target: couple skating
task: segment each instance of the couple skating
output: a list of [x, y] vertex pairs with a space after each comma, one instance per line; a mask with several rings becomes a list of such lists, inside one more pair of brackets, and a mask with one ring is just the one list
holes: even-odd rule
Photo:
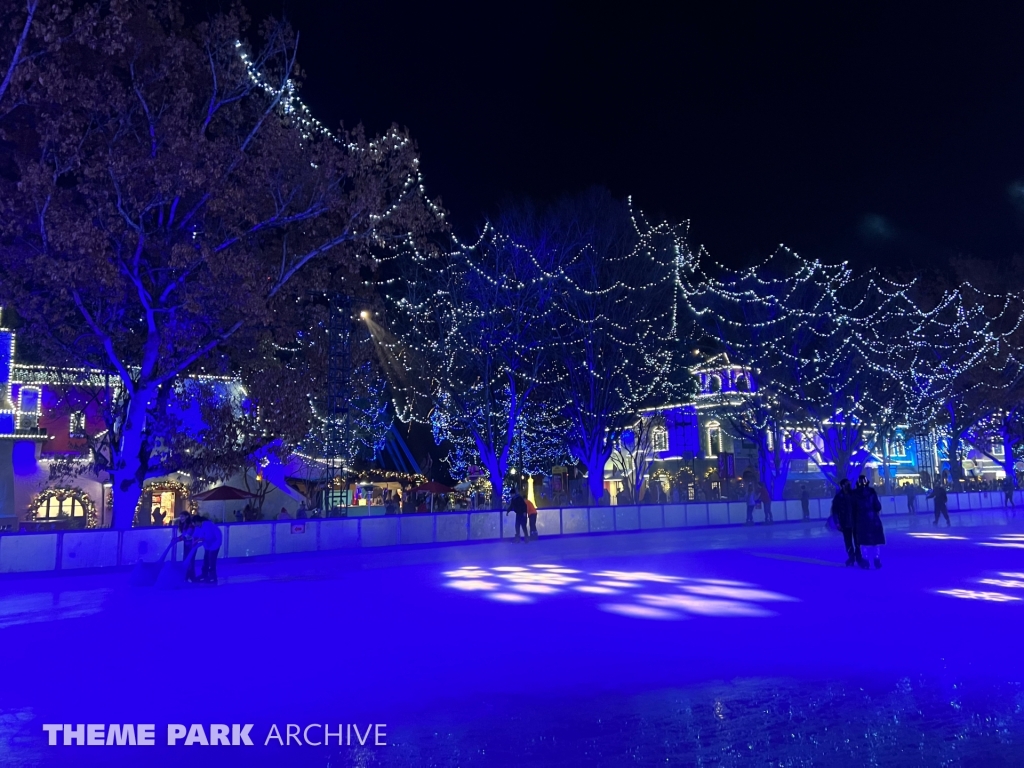
[[869, 486], [866, 476], [860, 475], [855, 489], [851, 489], [849, 480], [845, 479], [841, 480], [839, 490], [832, 502], [831, 513], [836, 525], [842, 532], [848, 557], [846, 563], [847, 567], [856, 564], [865, 569], [871, 568], [863, 550], [867, 550], [867, 555], [872, 555], [875, 568], [881, 568], [880, 548], [885, 542], [884, 531], [880, 517], [882, 506], [875, 490]]

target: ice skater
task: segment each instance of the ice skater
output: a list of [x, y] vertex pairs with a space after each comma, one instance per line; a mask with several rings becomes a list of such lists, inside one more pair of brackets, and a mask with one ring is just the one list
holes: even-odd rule
[[766, 484], [762, 483], [760, 485], [760, 500], [763, 506], [765, 524], [769, 524], [773, 523], [771, 508], [772, 500], [771, 495]]
[[217, 525], [207, 518], [200, 517], [201, 522], [195, 533], [195, 538], [197, 542], [202, 544], [204, 548], [204, 555], [202, 571], [198, 581], [213, 584], [217, 584], [217, 574], [216, 563], [222, 541], [222, 535]]
[[851, 567], [856, 563], [865, 567], [859, 544], [855, 536], [853, 500], [850, 482], [844, 478], [840, 483], [840, 488], [833, 498], [831, 506], [831, 515], [836, 525], [842, 533], [847, 554], [846, 566]]
[[939, 521], [940, 514], [945, 518], [946, 526], [950, 528], [950, 520], [947, 506], [948, 500], [948, 496], [943, 482], [939, 481], [927, 495], [926, 498], [935, 500], [935, 513], [933, 525], [937, 526]]
[[522, 533], [522, 540], [525, 544], [529, 542], [527, 526], [527, 518], [528, 508], [526, 502], [519, 492], [518, 488], [513, 487], [511, 496], [510, 503], [506, 511], [506, 517], [509, 512], [515, 512], [515, 537], [514, 541], [518, 542], [520, 539], [520, 529]]
[[528, 497], [525, 501], [527, 509], [527, 515], [529, 523], [530, 535], [531, 538], [538, 538], [537, 521], [538, 511], [536, 506]]
[[754, 525], [753, 515], [753, 511], [759, 500], [756, 483], [748, 482], [746, 488], [746, 518], [745, 525]]
[[806, 484], [802, 485], [800, 500], [802, 512], [802, 517], [805, 521], [810, 519], [809, 498], [809, 492]]
[[194, 541], [195, 521], [192, 515], [186, 511], [181, 514], [176, 520], [177, 534], [177, 539], [183, 542], [183, 556], [186, 560], [187, 565], [186, 570], [186, 581], [191, 582], [196, 582], [195, 567], [195, 557], [189, 557], [194, 545]]
[[879, 547], [885, 544], [884, 531], [880, 517], [882, 506], [875, 490], [870, 487], [866, 476], [862, 474], [858, 478], [856, 487], [852, 495], [854, 514], [854, 526], [856, 540], [864, 556], [859, 564], [863, 568], [868, 568], [868, 557], [872, 558], [875, 569], [881, 568], [880, 552]]

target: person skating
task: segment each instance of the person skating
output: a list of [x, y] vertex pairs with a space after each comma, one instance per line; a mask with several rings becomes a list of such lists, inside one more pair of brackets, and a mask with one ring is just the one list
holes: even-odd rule
[[810, 502], [809, 492], [806, 484], [802, 485], [800, 500], [802, 512], [802, 518], [809, 521], [810, 517], [809, 500]]
[[522, 532], [522, 541], [526, 544], [529, 540], [527, 526], [527, 516], [528, 508], [525, 500], [519, 493], [518, 488], [513, 488], [509, 506], [506, 511], [506, 517], [509, 512], [515, 512], [515, 537], [514, 541], [518, 542], [520, 539], [520, 529]]
[[913, 483], [906, 486], [907, 504], [908, 514], [916, 514], [916, 497], [918, 494], [917, 486]]
[[880, 552], [879, 547], [885, 544], [884, 530], [880, 517], [882, 506], [877, 494], [870, 486], [865, 475], [860, 475], [852, 495], [854, 515], [855, 538], [864, 556], [860, 564], [862, 568], [868, 568], [867, 557], [872, 557], [875, 569], [881, 568]]
[[201, 522], [196, 530], [195, 537], [197, 542], [202, 543], [204, 550], [204, 555], [202, 571], [198, 580], [201, 582], [215, 584], [217, 583], [217, 576], [216, 563], [222, 541], [222, 535], [217, 525], [205, 517], [200, 517]]
[[746, 511], [747, 515], [745, 525], [754, 525], [753, 515], [753, 511], [759, 500], [759, 496], [756, 484], [752, 482], [748, 482], [746, 488]]
[[840, 481], [840, 488], [833, 498], [831, 506], [831, 516], [842, 533], [847, 554], [846, 566], [851, 568], [855, 563], [865, 565], [859, 544], [855, 537], [853, 499], [850, 483], [846, 478]]
[[186, 559], [186, 581], [191, 582], [196, 582], [195, 567], [195, 557], [189, 558], [189, 555], [194, 545], [195, 518], [188, 512], [183, 512], [180, 516], [176, 518], [177, 539], [183, 542], [183, 552], [182, 556]]
[[772, 499], [766, 484], [762, 483], [760, 485], [760, 500], [763, 506], [764, 516], [764, 521], [767, 525], [773, 523], [773, 520], [771, 510]]
[[538, 538], [537, 521], [538, 511], [536, 506], [532, 501], [527, 498], [525, 502], [527, 509], [527, 513], [529, 524], [529, 534], [531, 538]]
[[935, 516], [933, 521], [933, 525], [938, 525], [940, 514], [945, 518], [947, 527], [950, 527], [950, 520], [947, 507], [948, 497], [944, 484], [940, 480], [927, 495], [926, 498], [935, 500]]

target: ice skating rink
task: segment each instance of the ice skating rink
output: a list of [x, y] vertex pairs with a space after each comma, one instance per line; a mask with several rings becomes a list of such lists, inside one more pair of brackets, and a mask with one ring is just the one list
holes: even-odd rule
[[[763, 526], [542, 539], [528, 544], [494, 543], [291, 556], [220, 563], [221, 585], [178, 590], [131, 588], [126, 573], [0, 579], [0, 765], [396, 766], [697, 765], [709, 766], [1020, 765], [1024, 747], [1024, 519], [993, 511], [953, 513], [953, 527], [933, 527], [930, 514], [888, 519], [882, 569], [845, 568], [842, 540], [817, 521]], [[47, 746], [45, 723], [156, 723], [156, 746]], [[386, 746], [263, 744], [269, 728], [321, 724], [386, 724]], [[252, 724], [253, 746], [166, 745], [167, 724]]]

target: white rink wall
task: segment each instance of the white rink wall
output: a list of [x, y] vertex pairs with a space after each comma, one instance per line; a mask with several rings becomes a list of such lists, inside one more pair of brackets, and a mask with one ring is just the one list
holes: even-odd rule
[[[473, 511], [369, 517], [268, 521], [222, 525], [223, 541], [220, 557], [232, 559], [295, 553], [507, 539], [514, 536], [514, 517], [498, 511]], [[122, 567], [158, 560], [173, 538], [171, 527], [144, 527], [126, 531], [96, 530], [0, 534], [0, 574], [49, 572]], [[575, 535], [741, 525], [746, 521], [746, 505], [742, 501], [659, 505], [557, 508], [539, 509], [537, 524], [540, 536]], [[1002, 509], [1004, 500], [1002, 492], [949, 494], [949, 511]], [[774, 501], [771, 511], [776, 522], [803, 520], [800, 500]], [[883, 515], [907, 516], [906, 496], [882, 497]], [[811, 520], [823, 520], [829, 516], [830, 499], [810, 499]], [[923, 515], [933, 514], [933, 501], [917, 496], [917, 513]], [[755, 522], [763, 521], [764, 509], [754, 509]], [[170, 557], [183, 558], [181, 542]], [[1016, 503], [1024, 502], [1023, 492], [1017, 491]]]

